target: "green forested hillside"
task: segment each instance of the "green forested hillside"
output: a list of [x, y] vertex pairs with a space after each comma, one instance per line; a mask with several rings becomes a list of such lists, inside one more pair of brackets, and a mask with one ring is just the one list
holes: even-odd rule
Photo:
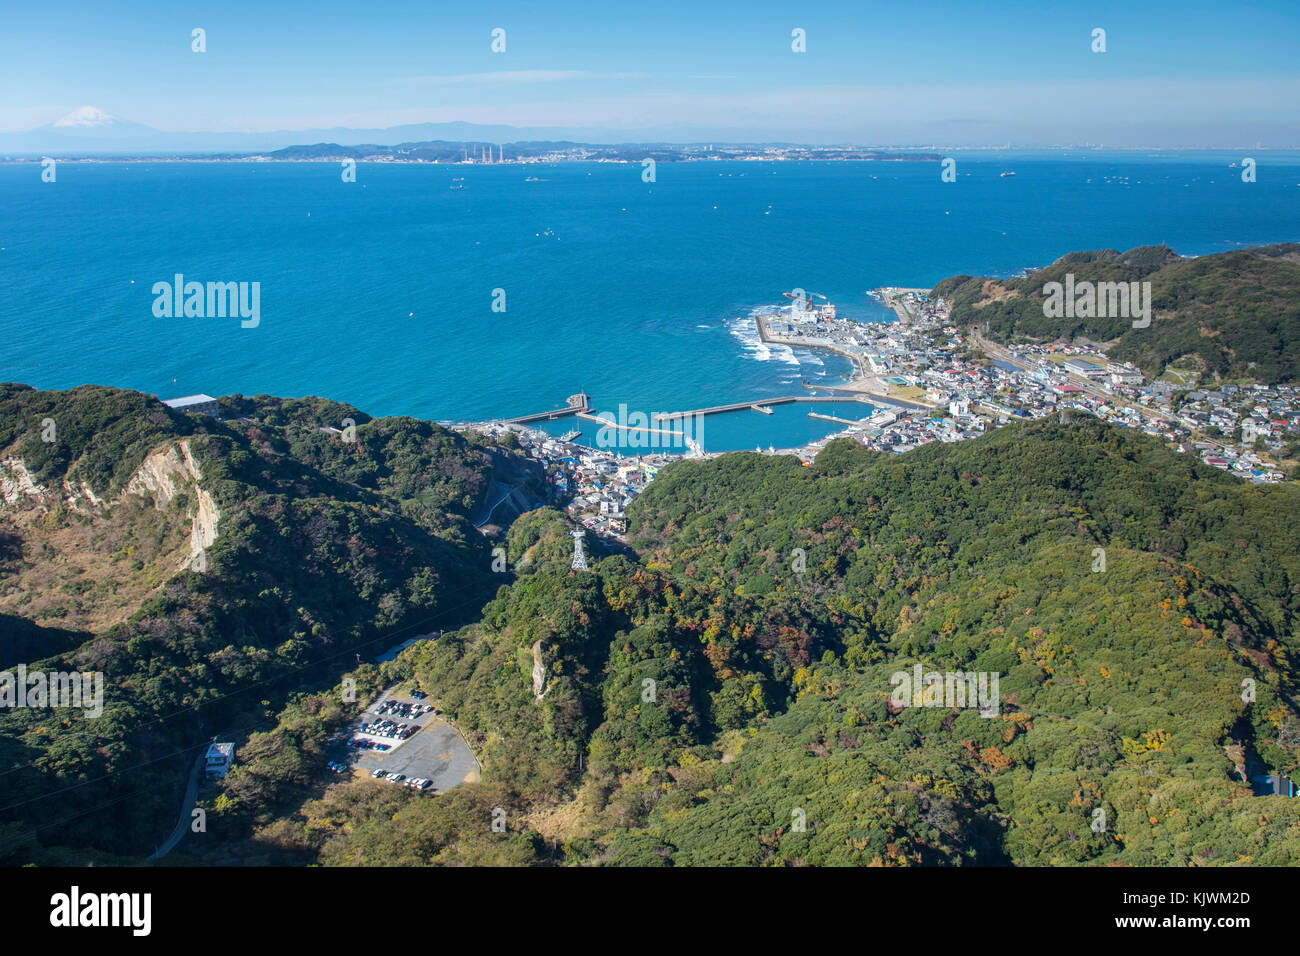
[[[835, 442], [807, 469], [793, 459], [742, 454], [668, 467], [636, 504], [634, 537], [643, 561], [611, 556], [586, 574], [568, 570], [567, 526], [556, 513], [535, 512], [511, 529], [510, 558], [519, 573], [471, 627], [406, 652], [387, 675], [413, 677], [454, 716], [483, 759], [484, 780], [449, 799], [402, 801], [366, 784], [317, 790], [293, 813], [263, 827], [254, 841], [270, 860], [338, 863], [465, 862], [649, 865], [730, 864], [1082, 864], [1209, 865], [1300, 862], [1300, 802], [1253, 796], [1240, 771], [1297, 766], [1294, 652], [1300, 564], [1297, 488], [1249, 486], [1127, 430], [1081, 419], [1011, 426], [974, 441], [890, 456]], [[994, 718], [952, 707], [895, 708], [889, 676], [918, 662], [928, 669], [999, 673], [1001, 705]], [[536, 645], [545, 664], [546, 689], [537, 700], [530, 677]], [[491, 834], [487, 817], [496, 806], [508, 812], [509, 832]], [[1256, 700], [1242, 699], [1247, 679], [1255, 681]]]
[[[1012, 425], [959, 445], [932, 445], [897, 457], [835, 441], [807, 468], [791, 457], [733, 454], [666, 467], [631, 509], [633, 556], [591, 550], [591, 572], [570, 571], [570, 522], [556, 510], [535, 509], [514, 522], [505, 541], [510, 573], [491, 574], [489, 544], [466, 524], [488, 482], [487, 450], [421, 421], [375, 420], [333, 402], [228, 398], [228, 422], [161, 419], [162, 443], [187, 438], [223, 514], [206, 573], [177, 572], [125, 621], [67, 651], [69, 633], [30, 623], [22, 649], [49, 638], [67, 663], [104, 668], [115, 691], [97, 724], [28, 711], [0, 715], [5, 862], [87, 861], [102, 853], [137, 858], [171, 825], [188, 756], [171, 754], [222, 727], [253, 730], [221, 791], [208, 797], [209, 838], [186, 842], [170, 862], [307, 864], [756, 865], [1214, 865], [1300, 863], [1300, 801], [1253, 796], [1244, 774], [1297, 770], [1300, 730], [1295, 693], [1300, 586], [1300, 487], [1248, 485], [1140, 434], [1081, 416]], [[344, 781], [324, 771], [326, 739], [357, 712], [338, 690], [340, 677], [354, 678], [361, 703], [395, 679], [418, 682], [456, 722], [482, 761], [482, 780], [434, 798], [365, 779]], [[996, 714], [959, 706], [898, 707], [890, 677], [919, 663], [926, 670], [997, 674]], [[96, 515], [58, 511], [24, 522], [13, 509], [8, 577], [20, 578], [46, 523], [102, 522], [128, 538], [153, 528], [125, 501]], [[353, 651], [443, 613], [469, 622], [380, 666], [357, 666]], [[108, 424], [106, 441], [121, 445], [123, 488], [152, 445]], [[358, 421], [355, 446], [318, 429]], [[44, 476], [58, 478], [84, 457], [73, 447]]]
[[[491, 593], [490, 550], [467, 518], [486, 491], [490, 470], [487, 451], [431, 423], [406, 419], [371, 419], [354, 409], [318, 399], [223, 399], [226, 421], [181, 415], [138, 393], [88, 387], [57, 394], [8, 385], [0, 393], [0, 459], [18, 463], [49, 494], [18, 496], [0, 511], [5, 547], [0, 599], [12, 598], [0, 620], [0, 660], [58, 670], [103, 671], [107, 682], [104, 716], [88, 720], [80, 711], [0, 710], [0, 860], [81, 861], [102, 853], [141, 857], [172, 828], [196, 746], [215, 734], [270, 724], [290, 692], [332, 684], [356, 661], [416, 633], [468, 619]], [[199, 495], [209, 495], [220, 515], [200, 572], [186, 563]], [[158, 481], [143, 491], [131, 491], [133, 475], [171, 463], [175, 496], [168, 500]], [[95, 607], [116, 600], [123, 618], [103, 629], [93, 626]], [[357, 422], [355, 443], [321, 431], [346, 417]], [[88, 484], [95, 499], [66, 500], [64, 481]], [[192, 482], [181, 465], [190, 454], [202, 476]], [[45, 419], [56, 422], [53, 443], [40, 434]], [[41, 595], [30, 594], [26, 582], [41, 580]], [[65, 619], [80, 622], [71, 632], [57, 624]]]
[[[987, 324], [991, 337], [1002, 342], [1087, 338], [1092, 341], [1110, 343], [1109, 356], [1134, 363], [1156, 378], [1170, 362], [1186, 358], [1196, 363], [1207, 377], [1253, 378], [1270, 384], [1295, 381], [1300, 371], [1295, 360], [1300, 351], [1300, 244], [1290, 243], [1184, 259], [1166, 247], [1143, 247], [1122, 253], [1112, 250], [1072, 253], [1023, 278], [992, 280], [959, 275], [942, 281], [932, 292], [952, 303], [952, 321], [963, 326]], [[1076, 282], [1150, 282], [1153, 308], [1150, 327], [1136, 330], [1125, 317], [1049, 318], [1043, 314], [1043, 286], [1049, 282], [1062, 282], [1069, 272]]]

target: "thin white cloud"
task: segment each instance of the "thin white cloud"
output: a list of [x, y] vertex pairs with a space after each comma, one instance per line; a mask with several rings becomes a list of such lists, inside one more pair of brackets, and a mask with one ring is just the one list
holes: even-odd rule
[[393, 78], [390, 82], [395, 85], [414, 86], [482, 85], [503, 85], [541, 83], [580, 80], [610, 80], [645, 79], [648, 75], [639, 73], [604, 73], [576, 70], [522, 70], [518, 71], [498, 71], [442, 75], [425, 75]]

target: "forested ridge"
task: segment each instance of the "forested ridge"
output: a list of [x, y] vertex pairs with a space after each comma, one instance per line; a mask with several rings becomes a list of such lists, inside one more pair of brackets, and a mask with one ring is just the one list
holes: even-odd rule
[[[301, 803], [229, 805], [230, 838], [252, 831], [240, 852], [265, 862], [712, 865], [1076, 864], [1211, 865], [1300, 863], [1300, 803], [1253, 796], [1243, 771], [1294, 769], [1296, 761], [1297, 488], [1248, 486], [1128, 430], [1079, 417], [1007, 427], [978, 440], [890, 456], [835, 442], [807, 469], [794, 459], [741, 453], [668, 467], [636, 502], [632, 540], [642, 558], [606, 557], [586, 573], [569, 570], [568, 523], [555, 511], [535, 510], [511, 528], [507, 551], [517, 578], [486, 606], [479, 622], [402, 654], [383, 677], [416, 681], [448, 710], [483, 759], [484, 780], [433, 800], [410, 800], [384, 784], [303, 787]], [[985, 671], [1000, 674], [1000, 712], [990, 719], [967, 707], [892, 707], [890, 676], [917, 663], [938, 671]], [[546, 689], [539, 700], [531, 682], [534, 645], [545, 660]], [[282, 732], [325, 732], [299, 710]], [[510, 822], [505, 834], [489, 828], [498, 808]], [[1246, 679], [1255, 682], [1255, 701], [1242, 699]], [[272, 777], [270, 756], [251, 774]]]
[[[933, 295], [949, 301], [954, 325], [987, 327], [992, 338], [1003, 343], [1084, 339], [1107, 344], [1107, 354], [1114, 359], [1132, 362], [1154, 379], [1171, 363], [1192, 364], [1208, 379], [1250, 379], [1272, 384], [1295, 382], [1300, 372], [1295, 359], [1300, 353], [1300, 244], [1288, 243], [1183, 259], [1166, 246], [1141, 247], [1124, 252], [1109, 250], [1069, 253], [1045, 268], [1018, 278], [989, 279], [962, 275], [945, 279], [934, 288]], [[1064, 283], [1066, 274], [1073, 275], [1076, 286], [1082, 282], [1150, 282], [1152, 319], [1147, 328], [1133, 328], [1131, 315], [1051, 317], [1044, 314], [1044, 286], [1050, 282]]]
[[[224, 514], [207, 574], [180, 573], [127, 620], [64, 655], [69, 662], [103, 666], [121, 692], [89, 740], [35, 712], [0, 714], [0, 752], [9, 792], [37, 796], [114, 769], [141, 794], [119, 808], [121, 832], [92, 828], [97, 813], [32, 834], [31, 805], [8, 810], [1, 835], [7, 863], [73, 861], [137, 853], [142, 835], [168, 829], [183, 761], [147, 763], [199, 729], [151, 719], [212, 699], [201, 715], [244, 728], [237, 768], [204, 799], [209, 832], [182, 844], [170, 863], [618, 865], [1219, 865], [1300, 863], [1300, 801], [1254, 796], [1242, 772], [1295, 771], [1300, 740], [1294, 659], [1300, 603], [1300, 488], [1246, 484], [1140, 434], [1079, 415], [1012, 425], [971, 441], [888, 456], [839, 440], [804, 468], [796, 458], [742, 453], [667, 466], [630, 509], [632, 555], [607, 555], [589, 535], [591, 571], [571, 571], [570, 520], [541, 507], [514, 521], [504, 540], [508, 573], [490, 574], [492, 544], [465, 523], [486, 481], [485, 448], [421, 421], [368, 419], [354, 408], [260, 397], [226, 399], [227, 423], [163, 415], [156, 428], [193, 441]], [[382, 687], [399, 680], [424, 688], [462, 731], [482, 762], [482, 779], [434, 798], [368, 779], [344, 781], [324, 770], [326, 742]], [[919, 663], [926, 670], [998, 674], [997, 714], [960, 706], [897, 707], [890, 677]], [[356, 667], [350, 649], [422, 615], [470, 601], [464, 624], [381, 665]], [[123, 473], [153, 444], [122, 425]], [[356, 449], [317, 430], [346, 416], [358, 421]], [[25, 418], [46, 392], [8, 394]], [[58, 793], [56, 808], [88, 809], [74, 791]], [[41, 474], [65, 474], [80, 458], [71, 453]], [[101, 390], [74, 401], [109, 402], [124, 394]], [[318, 652], [338, 649], [334, 663], [308, 666]], [[340, 693], [344, 678], [356, 681], [359, 703]], [[534, 653], [541, 658], [542, 691], [533, 688]]]
[[[48, 494], [12, 495], [0, 515], [3, 558], [0, 597], [12, 597], [0, 619], [0, 668], [22, 663], [48, 671], [101, 671], [106, 681], [104, 714], [91, 720], [78, 710], [4, 709], [0, 713], [0, 857], [7, 862], [70, 862], [146, 854], [172, 827], [195, 750], [213, 735], [272, 725], [290, 695], [333, 683], [357, 661], [404, 637], [468, 619], [491, 593], [490, 551], [467, 517], [482, 501], [490, 472], [486, 450], [431, 423], [409, 419], [372, 419], [354, 408], [322, 399], [223, 398], [223, 421], [180, 414], [139, 393], [89, 386], [60, 393], [0, 386], [0, 456], [13, 476], [15, 462]], [[149, 456], [176, 451], [182, 441], [202, 473], [197, 483], [174, 474], [175, 496], [126, 490]], [[199, 489], [211, 496], [220, 514], [215, 541], [204, 551], [204, 571], [182, 566]], [[125, 618], [102, 630], [64, 627], [59, 622], [90, 620], [96, 604], [120, 602]], [[355, 442], [320, 430], [355, 421]], [[63, 493], [85, 481], [94, 495], [71, 503]], [[41, 580], [37, 596], [22, 586], [34, 576]]]

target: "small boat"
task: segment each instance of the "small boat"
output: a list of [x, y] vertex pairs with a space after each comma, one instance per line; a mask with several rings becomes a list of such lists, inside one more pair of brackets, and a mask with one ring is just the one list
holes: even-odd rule
[[1001, 178], [1013, 177], [1017, 174], [1013, 171], [1005, 171], [999, 174]]

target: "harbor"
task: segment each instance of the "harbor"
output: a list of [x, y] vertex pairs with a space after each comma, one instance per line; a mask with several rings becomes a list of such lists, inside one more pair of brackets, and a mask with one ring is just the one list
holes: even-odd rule
[[[850, 429], [880, 427], [879, 417], [869, 417], [882, 406], [896, 410], [890, 422], [915, 414], [927, 414], [935, 406], [900, 378], [886, 378], [887, 363], [866, 348], [872, 325], [841, 316], [836, 305], [818, 294], [799, 291], [783, 293], [789, 304], [755, 311], [751, 319], [760, 343], [796, 349], [829, 352], [849, 360], [849, 376], [833, 384], [803, 380], [801, 393], [750, 397], [695, 408], [614, 415], [610, 412], [598, 412], [590, 395], [580, 389], [555, 408], [496, 420], [490, 424], [517, 429], [536, 426], [553, 438], [579, 446], [589, 442], [581, 422], [589, 422], [601, 426], [593, 443], [624, 454], [647, 446], [670, 448], [685, 454], [699, 454], [708, 447], [701, 439], [703, 419], [743, 412], [755, 412], [774, 419], [778, 409], [802, 405], [810, 408], [803, 419], [846, 426]], [[900, 321], [913, 319], [913, 314], [900, 302], [892, 306]], [[576, 423], [560, 435], [546, 426], [568, 419]], [[810, 444], [783, 449], [804, 456]], [[789, 432], [791, 420], [787, 417], [780, 429]]]
[[801, 402], [869, 402], [864, 392], [861, 396], [827, 395], [823, 396], [807, 395], [782, 396], [727, 404], [674, 412], [655, 412], [650, 417], [654, 420], [671, 420], [729, 413], [738, 411], [753, 410], [771, 414], [771, 407]]
[[544, 421], [549, 421], [586, 414], [592, 411], [588, 397], [585, 393], [581, 391], [566, 398], [566, 405], [562, 408], [554, 409], [539, 413], [529, 414], [502, 420], [504, 424], [526, 425]]
[[[712, 417], [752, 412], [774, 417], [782, 409], [809, 409], [801, 419], [836, 426], [830, 433], [791, 447], [758, 446], [756, 453], [796, 456], [807, 466], [830, 440], [849, 439], [879, 452], [900, 453], [929, 444], [959, 442], [1009, 423], [1077, 410], [1158, 436], [1210, 464], [1260, 483], [1279, 480], [1280, 472], [1257, 454], [1260, 447], [1276, 450], [1282, 422], [1299, 413], [1295, 390], [1221, 388], [1216, 392], [1191, 392], [1179, 415], [1171, 412], [1169, 383], [1146, 383], [1139, 370], [1081, 346], [1063, 345], [1000, 347], [984, 340], [977, 329], [961, 330], [949, 324], [949, 306], [920, 289], [886, 288], [871, 293], [895, 313], [895, 323], [862, 323], [840, 317], [832, 304], [812, 306], [808, 298], [794, 296], [791, 305], [756, 311], [752, 318], [762, 343], [837, 353], [852, 361], [850, 379], [835, 385], [803, 382], [804, 393], [757, 397], [674, 411], [630, 412], [622, 403], [616, 412], [597, 412], [591, 396], [580, 389], [554, 409], [480, 423], [459, 425], [500, 439], [512, 432], [526, 455], [544, 465], [553, 499], [591, 533], [622, 543], [628, 527], [625, 509], [665, 465], [684, 459], [717, 457], [704, 440], [703, 422]], [[1237, 427], [1261, 437], [1258, 449], [1206, 438], [1211, 426], [1226, 430]], [[590, 444], [584, 443], [583, 421], [601, 426]], [[1259, 412], [1261, 398], [1273, 410], [1271, 418]], [[575, 423], [562, 432], [549, 432], [561, 422]]]

